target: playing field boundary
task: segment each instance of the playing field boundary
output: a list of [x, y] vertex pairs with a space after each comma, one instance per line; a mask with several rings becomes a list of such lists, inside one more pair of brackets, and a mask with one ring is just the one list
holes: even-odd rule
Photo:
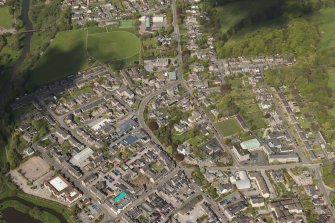
[[109, 62], [114, 62], [131, 59], [132, 58], [136, 56], [137, 55], [141, 56], [140, 55], [142, 48], [142, 46], [140, 38], [136, 35], [135, 34], [128, 31], [118, 30], [112, 31], [114, 30], [109, 30], [109, 32], [100, 32], [89, 34], [89, 30], [87, 30], [86, 43], [86, 50], [89, 56], [100, 62], [104, 62], [105, 61], [101, 61], [95, 57], [91, 55], [88, 49], [89, 39], [88, 41], [89, 36], [100, 35], [98, 34], [109, 33], [117, 33], [115, 32], [121, 33], [121, 32], [125, 33], [130, 34], [136, 38], [138, 42], [139, 47], [138, 51], [131, 55], [123, 58], [113, 60], [109, 60]]

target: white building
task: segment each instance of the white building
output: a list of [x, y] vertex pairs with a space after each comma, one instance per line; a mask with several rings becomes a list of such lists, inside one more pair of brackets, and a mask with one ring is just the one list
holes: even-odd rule
[[82, 151], [75, 155], [71, 158], [70, 163], [76, 166], [81, 166], [84, 161], [91, 156], [94, 152], [92, 149], [88, 148], [87, 148], [83, 150]]
[[88, 125], [91, 129], [95, 131], [99, 131], [101, 128], [102, 127], [107, 123], [108, 123], [112, 120], [104, 118], [100, 118], [96, 120], [88, 124]]
[[255, 138], [254, 139], [248, 140], [241, 143], [240, 144], [242, 148], [249, 151], [249, 152], [261, 149], [261, 145], [259, 141]]
[[64, 200], [70, 203], [71, 203], [78, 199], [82, 196], [82, 193], [80, 192], [75, 188], [64, 178], [60, 175], [57, 175], [45, 183], [46, 186], [49, 190], [57, 199]]
[[242, 190], [249, 189], [251, 188], [251, 184], [250, 179], [249, 179], [247, 174], [246, 171], [239, 171], [235, 173], [235, 175], [230, 177], [230, 181], [231, 183], [236, 185], [237, 189]]

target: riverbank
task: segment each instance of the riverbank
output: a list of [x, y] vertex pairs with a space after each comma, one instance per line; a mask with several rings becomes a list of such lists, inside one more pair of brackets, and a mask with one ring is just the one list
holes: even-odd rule
[[27, 203], [30, 205], [23, 204], [22, 202], [26, 203], [26, 201], [20, 198], [16, 197], [9, 197], [4, 200], [0, 200], [0, 213], [4, 213], [8, 212], [7, 214], [8, 216], [5, 215], [3, 218], [13, 222], [19, 222], [20, 219], [22, 214], [28, 215], [32, 218], [31, 220], [28, 216], [28, 221], [24, 221], [28, 223], [31, 222], [37, 222], [34, 220], [37, 220], [41, 222], [56, 223], [67, 223], [67, 221], [61, 215], [62, 219], [61, 217], [60, 219], [53, 214], [48, 211], [33, 205], [32, 203]]
[[16, 185], [9, 181], [7, 177], [3, 175], [0, 175], [1, 188], [0, 189], [0, 212], [8, 208], [13, 208], [22, 213], [27, 214], [35, 219], [42, 221], [40, 222], [63, 223], [75, 223], [76, 221], [74, 216], [76, 216], [75, 212], [75, 208], [69, 208], [58, 203], [48, 200], [32, 196], [24, 193], [17, 188]]

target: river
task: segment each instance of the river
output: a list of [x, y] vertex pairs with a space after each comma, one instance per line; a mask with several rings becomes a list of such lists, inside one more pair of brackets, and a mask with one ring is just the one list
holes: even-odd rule
[[[33, 32], [26, 32], [25, 35], [24, 41], [24, 45], [20, 56], [15, 62], [13, 71], [12, 80], [14, 79], [17, 74], [21, 65], [27, 56], [30, 52], [30, 43]], [[21, 14], [23, 23], [26, 31], [31, 30], [33, 30], [33, 26], [31, 20], [30, 22], [29, 14], [29, 10], [30, 0], [26, 0], [22, 1], [22, 9]]]
[[[0, 85], [0, 108], [7, 103], [10, 98], [5, 98], [9, 96], [8, 93], [11, 90], [12, 84], [19, 72], [19, 70], [22, 64], [30, 52], [30, 44], [31, 38], [33, 34], [32, 32], [27, 32], [25, 33], [24, 44], [21, 54], [17, 60], [15, 62], [12, 69], [11, 70], [11, 76]], [[23, 0], [22, 3], [21, 17], [26, 31], [31, 30], [33, 30], [33, 26], [31, 20], [30, 22], [29, 13], [30, 0]]]
[[[28, 223], [41, 223], [41, 222], [31, 217], [27, 214], [20, 212], [13, 208], [7, 208], [3, 211], [2, 216], [2, 218], [9, 223], [17, 223], [21, 222]], [[8, 198], [0, 199], [0, 204], [7, 201], [15, 201], [20, 203], [30, 208], [34, 208], [35, 207], [43, 211], [47, 212], [55, 217], [62, 223], [67, 223], [67, 220], [65, 219], [63, 215], [50, 208], [45, 207], [37, 205], [33, 203], [23, 199], [19, 197], [6, 197]], [[24, 216], [26, 220], [22, 221], [22, 219]]]

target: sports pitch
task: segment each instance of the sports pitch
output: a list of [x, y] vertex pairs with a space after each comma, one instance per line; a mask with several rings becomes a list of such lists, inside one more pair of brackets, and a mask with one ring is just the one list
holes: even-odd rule
[[109, 32], [90, 34], [88, 36], [87, 50], [90, 56], [102, 62], [111, 62], [121, 60], [126, 60], [135, 56], [139, 54], [141, 46], [140, 41], [137, 36], [133, 34], [126, 31], [113, 31]]
[[27, 86], [29, 88], [40, 85], [63, 78], [82, 70], [89, 68], [92, 63], [92, 60], [89, 62], [90, 59], [105, 63], [111, 63], [115, 61], [124, 61], [127, 65], [138, 59], [141, 47], [141, 44], [139, 38], [131, 32], [125, 31], [102, 29], [92, 29], [92, 33], [90, 33], [90, 29], [81, 29], [77, 30], [66, 31], [58, 33], [32, 70], [30, 76]]

